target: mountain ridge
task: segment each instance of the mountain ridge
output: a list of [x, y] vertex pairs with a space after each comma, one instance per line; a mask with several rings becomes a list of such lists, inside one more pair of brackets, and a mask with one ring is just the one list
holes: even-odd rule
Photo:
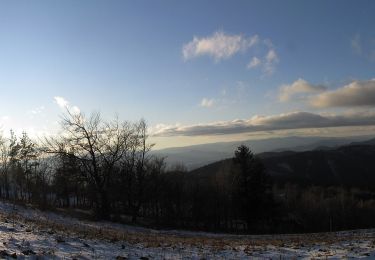
[[172, 147], [153, 151], [152, 153], [158, 156], [165, 157], [168, 165], [183, 164], [190, 170], [198, 168], [207, 164], [215, 162], [233, 156], [234, 151], [239, 145], [243, 144], [249, 146], [252, 151], [256, 154], [267, 152], [298, 151], [304, 151], [313, 150], [317, 148], [323, 149], [323, 147], [330, 148], [353, 143], [367, 141], [375, 136], [369, 136], [345, 137], [304, 137], [294, 136], [278, 138], [272, 138], [253, 140], [249, 140], [230, 142], [222, 142], [203, 144], [181, 147]]
[[[371, 139], [363, 142], [354, 142], [334, 148], [305, 151], [300, 152], [296, 151], [270, 152], [261, 153], [256, 156], [262, 160], [267, 172], [275, 182], [280, 183], [295, 182], [293, 183], [320, 185], [368, 186], [375, 186], [375, 163], [373, 163], [375, 154], [375, 139]], [[192, 175], [209, 178], [211, 176], [219, 174], [229, 169], [232, 163], [232, 159], [228, 158], [204, 166], [188, 172]]]

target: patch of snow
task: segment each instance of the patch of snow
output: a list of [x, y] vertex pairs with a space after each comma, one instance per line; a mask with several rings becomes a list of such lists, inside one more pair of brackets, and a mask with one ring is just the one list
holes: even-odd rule
[[371, 229], [326, 233], [273, 235], [241, 235], [219, 234], [175, 230], [163, 231], [108, 222], [100, 222], [84, 221], [50, 212], [43, 212], [39, 210], [20, 206], [13, 207], [11, 203], [0, 202], [0, 258], [41, 259], [198, 259], [289, 259], [293, 258], [310, 259], [331, 259], [352, 258], [375, 259], [375, 230]]

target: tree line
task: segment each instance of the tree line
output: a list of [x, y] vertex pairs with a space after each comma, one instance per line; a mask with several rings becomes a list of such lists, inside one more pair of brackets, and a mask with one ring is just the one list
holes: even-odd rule
[[[62, 117], [60, 133], [37, 141], [31, 139], [25, 131], [19, 138], [12, 131], [9, 138], [0, 137], [0, 194], [1, 198], [17, 202], [35, 204], [43, 209], [52, 208], [82, 209], [91, 212], [95, 218], [137, 223], [153, 226], [219, 231], [263, 233], [278, 232], [296, 232], [336, 230], [354, 227], [367, 227], [372, 225], [375, 214], [375, 205], [373, 193], [369, 190], [363, 198], [363, 192], [342, 187], [303, 187], [296, 184], [281, 184], [273, 183], [260, 159], [255, 156], [248, 147], [242, 145], [237, 148], [229, 166], [220, 173], [204, 176], [192, 175], [181, 165], [167, 166], [164, 159], [150, 154], [153, 145], [149, 143], [146, 121], [142, 120], [135, 122], [121, 121], [117, 118], [107, 121], [102, 119], [99, 113], [94, 113], [87, 117], [82, 113], [73, 113], [69, 111]], [[363, 221], [358, 224], [358, 217]]]

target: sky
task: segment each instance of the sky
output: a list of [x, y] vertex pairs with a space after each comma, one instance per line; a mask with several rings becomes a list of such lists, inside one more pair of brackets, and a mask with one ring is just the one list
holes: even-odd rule
[[116, 114], [123, 120], [135, 121], [143, 118], [148, 122], [150, 138], [159, 148], [211, 142], [241, 140], [290, 135], [315, 135], [342, 136], [374, 133], [375, 125], [375, 1], [190, 1], [69, 1], [13, 1], [2, 0], [0, 6], [0, 124], [5, 135], [11, 128], [17, 132], [26, 131], [32, 136], [40, 136], [58, 131], [60, 117], [67, 109], [88, 114], [99, 111], [104, 119], [113, 118]]

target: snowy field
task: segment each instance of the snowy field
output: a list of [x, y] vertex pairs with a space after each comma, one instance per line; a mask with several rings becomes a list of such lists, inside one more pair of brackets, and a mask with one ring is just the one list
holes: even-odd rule
[[13, 207], [10, 203], [0, 202], [0, 258], [11, 259], [15, 258], [20, 259], [301, 259], [341, 259], [352, 258], [375, 259], [375, 230], [363, 230], [329, 233], [322, 233], [295, 235], [266, 235], [242, 236], [183, 231], [162, 231], [104, 222], [97, 222], [83, 221], [49, 212], [44, 212], [34, 209], [19, 206]]

